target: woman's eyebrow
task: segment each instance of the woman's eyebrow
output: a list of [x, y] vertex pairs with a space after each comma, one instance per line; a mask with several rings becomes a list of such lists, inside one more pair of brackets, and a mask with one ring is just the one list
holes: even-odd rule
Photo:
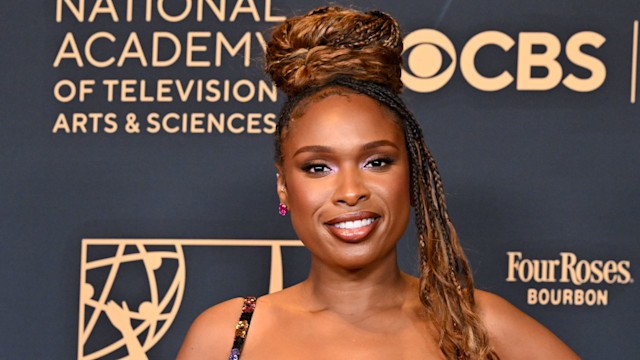
[[392, 147], [396, 149], [399, 149], [398, 145], [394, 142], [387, 140], [380, 140], [371, 142], [368, 143], [363, 145], [362, 148], [364, 150], [369, 150], [374, 149], [380, 147], [388, 146]]
[[[308, 152], [315, 153], [329, 153], [333, 152], [333, 148], [329, 146], [317, 145], [310, 145], [308, 146], [304, 146], [298, 149], [293, 155], [294, 157], [302, 153]], [[381, 147], [388, 146], [399, 149], [396, 143], [388, 140], [377, 140], [365, 144], [361, 146], [361, 150], [369, 150]]]
[[294, 157], [302, 153], [308, 152], [317, 153], [328, 153], [332, 152], [332, 148], [328, 146], [316, 145], [313, 145], [309, 146], [304, 146], [298, 149], [293, 155], [293, 157]]

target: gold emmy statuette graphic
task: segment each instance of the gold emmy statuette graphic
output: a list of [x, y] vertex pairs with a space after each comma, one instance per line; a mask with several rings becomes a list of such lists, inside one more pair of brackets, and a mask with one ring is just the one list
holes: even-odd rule
[[[266, 246], [271, 248], [270, 293], [283, 289], [282, 246], [304, 246], [298, 240], [220, 240], [198, 239], [83, 239], [81, 259], [78, 341], [78, 359], [86, 360], [99, 359], [107, 356], [133, 360], [148, 359], [146, 352], [160, 341], [175, 319], [184, 295], [186, 272], [186, 264], [183, 250], [185, 246]], [[146, 285], [123, 289], [116, 284], [124, 280], [141, 281]], [[99, 340], [93, 341], [92, 334], [102, 334]]]

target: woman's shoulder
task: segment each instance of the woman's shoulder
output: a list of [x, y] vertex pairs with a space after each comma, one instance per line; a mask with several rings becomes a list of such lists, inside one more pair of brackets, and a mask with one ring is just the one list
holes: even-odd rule
[[[186, 335], [178, 355], [178, 360], [205, 359], [228, 359], [233, 343], [237, 324], [243, 311], [243, 306], [246, 298], [239, 297], [222, 302], [207, 309], [194, 320]], [[291, 293], [295, 293], [298, 286], [293, 286], [277, 292], [264, 295], [258, 298], [255, 304], [256, 311], [252, 319], [250, 328], [254, 338], [261, 335], [263, 329], [271, 324], [285, 310], [291, 308]]]
[[476, 290], [474, 294], [479, 313], [488, 332], [491, 344], [502, 359], [575, 359], [579, 358], [572, 350], [550, 331], [537, 321], [523, 312], [501, 297], [486, 291]]
[[189, 329], [181, 347], [177, 358], [180, 360], [197, 359], [228, 359], [229, 354], [235, 333], [235, 327], [242, 311], [244, 299], [239, 297], [228, 300], [213, 306], [201, 313], [194, 321]]

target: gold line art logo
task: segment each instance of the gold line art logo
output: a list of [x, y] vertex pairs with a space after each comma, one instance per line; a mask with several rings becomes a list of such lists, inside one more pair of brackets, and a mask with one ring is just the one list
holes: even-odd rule
[[[217, 247], [222, 246], [232, 246], [271, 247], [271, 256], [269, 292], [280, 291], [283, 287], [282, 247], [303, 246], [299, 240], [179, 239], [82, 239], [79, 293], [78, 359], [89, 360], [116, 356], [125, 359], [148, 359], [146, 353], [159, 342], [169, 329], [178, 314], [185, 290], [187, 265], [184, 253], [184, 247], [197, 246]], [[118, 287], [125, 280], [133, 280], [144, 284], [133, 289]], [[113, 335], [109, 342], [96, 343], [94, 334], [100, 333]]]

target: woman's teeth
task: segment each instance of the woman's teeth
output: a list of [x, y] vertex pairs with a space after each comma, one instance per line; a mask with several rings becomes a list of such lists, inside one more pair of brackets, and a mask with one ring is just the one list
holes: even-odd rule
[[332, 226], [334, 226], [341, 229], [354, 229], [362, 227], [369, 225], [375, 221], [375, 218], [369, 218], [365, 219], [352, 221], [349, 221], [337, 223]]

